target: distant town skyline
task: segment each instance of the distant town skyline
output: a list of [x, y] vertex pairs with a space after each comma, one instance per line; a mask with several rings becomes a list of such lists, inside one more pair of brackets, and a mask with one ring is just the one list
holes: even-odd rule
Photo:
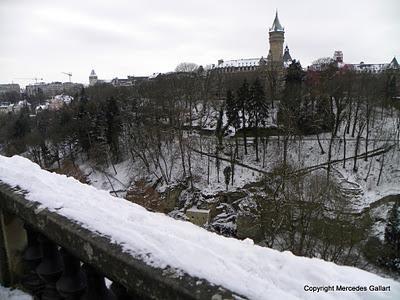
[[333, 1], [268, 1], [254, 0], [244, 1], [226, 0], [214, 1], [210, 0], [164, 1], [160, 0], [136, 1], [120, 0], [111, 2], [103, 0], [92, 1], [26, 0], [1, 0], [0, 5], [0, 35], [3, 43], [0, 49], [0, 83], [18, 83], [22, 86], [35, 82], [34, 77], [47, 82], [58, 81], [67, 82], [69, 76], [61, 72], [72, 72], [72, 81], [88, 84], [89, 73], [94, 68], [100, 79], [124, 78], [128, 75], [147, 76], [153, 73], [173, 71], [180, 62], [192, 62], [202, 65], [216, 63], [218, 59], [235, 59], [268, 56], [268, 30], [278, 9], [280, 21], [285, 28], [285, 45], [289, 46], [292, 57], [306, 66], [317, 58], [331, 56], [335, 50], [343, 51], [345, 62], [388, 63], [395, 56], [400, 59], [400, 23], [398, 19], [400, 4], [399, 0]]

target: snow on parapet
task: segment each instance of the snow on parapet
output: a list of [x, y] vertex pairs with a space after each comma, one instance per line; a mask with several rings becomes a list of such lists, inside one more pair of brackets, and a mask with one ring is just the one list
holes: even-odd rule
[[[140, 206], [120, 198], [113, 197], [109, 193], [81, 183], [77, 180], [43, 170], [37, 165], [27, 159], [17, 156], [10, 158], [0, 156], [0, 181], [14, 187], [18, 185], [22, 189], [28, 192], [25, 198], [31, 201], [38, 202], [41, 206], [77, 222], [91, 231], [110, 237], [112, 241], [121, 245], [125, 251], [154, 267], [163, 268], [169, 266], [184, 271], [190, 275], [205, 279], [251, 299], [400, 299], [400, 284], [394, 280], [386, 279], [356, 268], [341, 266], [318, 259], [313, 259], [295, 256], [289, 252], [282, 252], [254, 245], [250, 239], [242, 241], [217, 235], [187, 222], [175, 220], [163, 214], [149, 212]], [[322, 292], [313, 292], [305, 290], [319, 287], [340, 286], [349, 287], [365, 286], [368, 290], [370, 285], [377, 286], [390, 286], [390, 292], [346, 292], [340, 291]]]

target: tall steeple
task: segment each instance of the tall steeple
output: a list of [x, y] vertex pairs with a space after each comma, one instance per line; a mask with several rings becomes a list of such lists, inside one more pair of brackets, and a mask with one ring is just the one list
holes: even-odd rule
[[92, 70], [89, 76], [89, 84], [90, 86], [94, 86], [97, 83], [98, 79], [98, 78], [94, 70], [92, 68]]
[[274, 21], [271, 28], [269, 30], [269, 41], [270, 49], [269, 49], [271, 54], [270, 61], [274, 63], [283, 64], [282, 57], [283, 59], [283, 56], [284, 32], [285, 34], [284, 28], [280, 23], [278, 16], [278, 11], [276, 11], [276, 13]]
[[284, 32], [284, 28], [280, 23], [278, 16], [278, 12], [276, 9], [276, 13], [274, 21], [272, 25], [272, 26], [269, 31], [271, 32], [272, 31], [280, 31]]

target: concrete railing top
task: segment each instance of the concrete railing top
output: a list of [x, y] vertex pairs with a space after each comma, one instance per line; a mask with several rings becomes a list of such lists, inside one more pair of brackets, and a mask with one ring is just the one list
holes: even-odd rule
[[395, 282], [355, 268], [343, 267], [317, 259], [297, 257], [288, 252], [283, 253], [267, 248], [254, 245], [251, 240], [242, 241], [224, 237], [211, 233], [188, 222], [178, 221], [158, 213], [152, 213], [135, 204], [119, 198], [113, 197], [109, 193], [81, 183], [75, 179], [41, 170], [39, 166], [24, 158], [15, 156], [11, 158], [0, 156], [0, 208], [17, 216], [53, 241], [67, 250], [81, 260], [94, 266], [106, 276], [145, 298], [160, 299], [234, 299], [239, 297], [253, 299], [290, 299], [307, 298], [303, 285], [310, 284], [318, 286], [334, 284], [352, 285], [363, 284], [391, 285], [395, 296], [400, 296], [400, 284]]
[[139, 258], [132, 256], [129, 252], [124, 250], [123, 246], [114, 242], [110, 238], [99, 233], [89, 230], [77, 222], [43, 207], [38, 203], [27, 200], [24, 193], [20, 189], [12, 188], [4, 183], [0, 183], [0, 209], [15, 215], [57, 244], [68, 250], [75, 256], [84, 262], [89, 263], [95, 267], [103, 274], [112, 280], [121, 284], [144, 298], [157, 299], [212, 299], [220, 295], [225, 299], [233, 299], [233, 293], [199, 278], [193, 277], [169, 266], [163, 269], [153, 267]]

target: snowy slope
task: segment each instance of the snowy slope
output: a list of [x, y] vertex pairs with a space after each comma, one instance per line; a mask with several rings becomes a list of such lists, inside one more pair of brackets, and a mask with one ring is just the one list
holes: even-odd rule
[[[250, 239], [242, 241], [223, 237], [205, 230], [187, 222], [175, 220], [162, 214], [148, 212], [142, 207], [119, 198], [113, 197], [109, 193], [81, 183], [75, 179], [45, 171], [27, 159], [17, 156], [10, 158], [0, 156], [0, 180], [12, 186], [18, 186], [27, 191], [26, 198], [32, 201], [39, 202], [41, 206], [78, 222], [88, 229], [109, 237], [116, 243], [123, 244], [124, 250], [154, 267], [163, 268], [170, 266], [227, 288], [251, 299], [321, 299], [337, 299], [400, 299], [400, 284], [390, 279], [385, 279], [357, 268], [340, 266], [318, 259], [313, 259], [295, 256], [289, 252], [281, 252], [254, 245]], [[342, 285], [347, 286], [365, 286], [374, 285], [390, 286], [390, 292], [304, 292], [304, 285], [319, 286]]]
[[0, 300], [32, 300], [33, 298], [29, 295], [21, 291], [16, 289], [12, 289], [1, 286], [0, 287]]

